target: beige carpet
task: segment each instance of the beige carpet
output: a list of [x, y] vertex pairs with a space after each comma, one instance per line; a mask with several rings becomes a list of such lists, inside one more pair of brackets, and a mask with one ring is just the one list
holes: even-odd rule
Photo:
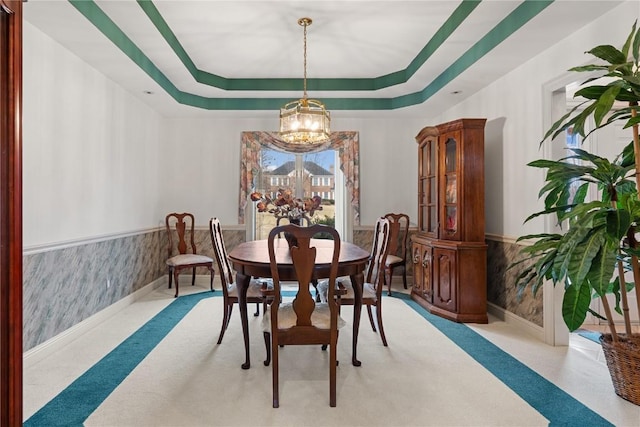
[[[258, 318], [250, 318], [252, 368], [246, 372], [239, 368], [244, 356], [238, 312], [234, 313], [234, 318], [221, 345], [215, 345], [221, 318], [221, 298], [210, 298], [200, 302], [110, 396], [87, 421], [85, 425], [139, 425], [193, 426], [214, 425], [319, 425], [366, 425], [503, 426], [548, 425], [545, 419], [400, 300], [388, 298], [384, 301], [385, 325], [390, 347], [385, 348], [364, 317], [359, 338], [359, 358], [363, 363], [361, 367], [351, 366], [351, 329], [342, 329], [339, 337], [338, 398], [337, 408], [330, 408], [328, 402], [328, 353], [315, 346], [292, 346], [281, 349], [280, 408], [274, 410], [271, 405], [271, 368], [263, 366], [264, 348]], [[344, 308], [343, 315], [351, 325], [352, 308]]]
[[[328, 400], [328, 353], [315, 346], [293, 346], [282, 348], [280, 354], [280, 408], [274, 410], [271, 405], [271, 368], [262, 365], [265, 353], [259, 319], [250, 315], [252, 368], [245, 371], [240, 368], [244, 354], [237, 306], [221, 346], [216, 344], [222, 317], [222, 301], [218, 290], [217, 296], [200, 301], [85, 421], [86, 426], [304, 426], [541, 426], [550, 424], [541, 414], [488, 371], [402, 300], [384, 297], [384, 321], [389, 347], [384, 347], [377, 333], [372, 332], [364, 311], [361, 323], [358, 352], [362, 367], [351, 366], [351, 307], [343, 307], [343, 316], [349, 325], [340, 332], [338, 355], [340, 362], [338, 369], [337, 408], [330, 408]], [[155, 291], [78, 338], [63, 349], [40, 361], [25, 366], [25, 421], [119, 343], [174, 300], [171, 291], [163, 288]], [[633, 406], [619, 418], [625, 421], [615, 425], [640, 425], [626, 422], [636, 417]], [[202, 286], [181, 288], [181, 294], [206, 291]]]

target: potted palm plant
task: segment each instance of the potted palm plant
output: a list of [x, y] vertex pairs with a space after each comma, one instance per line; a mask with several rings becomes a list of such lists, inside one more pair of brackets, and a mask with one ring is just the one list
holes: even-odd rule
[[[545, 281], [563, 285], [564, 291], [562, 309], [563, 319], [571, 332], [581, 326], [589, 312], [608, 321], [609, 331], [600, 338], [616, 394], [640, 406], [640, 334], [632, 334], [627, 293], [634, 288], [640, 289], [640, 266], [638, 260], [640, 249], [637, 232], [640, 224], [640, 202], [638, 198], [640, 175], [640, 142], [638, 136], [638, 103], [640, 99], [640, 34], [634, 22], [630, 33], [621, 49], [608, 45], [600, 45], [588, 51], [599, 64], [574, 67], [570, 71], [597, 74], [585, 81], [575, 95], [586, 99], [553, 124], [544, 137], [541, 144], [569, 130], [585, 138], [602, 128], [617, 123], [623, 123], [625, 129], [630, 129], [634, 140], [613, 159], [603, 158], [582, 149], [571, 149], [567, 157], [556, 161], [538, 159], [528, 165], [546, 170], [545, 184], [538, 194], [544, 198], [545, 209], [528, 217], [525, 222], [541, 215], [554, 215], [561, 226], [561, 232], [521, 236], [518, 241], [526, 240], [535, 242], [521, 250], [522, 258], [510, 267], [520, 269], [516, 281], [519, 296], [529, 287], [535, 294]], [[618, 334], [612, 316], [614, 309], [624, 317], [625, 332]], [[596, 313], [590, 307], [592, 298], [600, 298], [604, 313]], [[598, 200], [588, 200], [588, 188], [596, 186], [599, 196]], [[585, 125], [592, 117], [594, 125], [591, 130], [585, 132]], [[607, 294], [615, 294], [615, 303], [610, 305]], [[633, 280], [625, 280], [625, 272], [633, 275]], [[602, 76], [606, 78], [607, 84], [600, 84]], [[636, 299], [640, 313], [640, 298]]]

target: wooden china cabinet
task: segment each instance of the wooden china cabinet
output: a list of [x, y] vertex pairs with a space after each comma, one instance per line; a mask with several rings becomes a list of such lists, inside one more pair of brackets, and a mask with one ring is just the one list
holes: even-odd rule
[[487, 323], [486, 284], [486, 255], [484, 207], [484, 128], [486, 119], [460, 119], [432, 127], [424, 127], [415, 138], [418, 144], [418, 231], [412, 238], [413, 285], [411, 294], [413, 299], [432, 313], [459, 322]]

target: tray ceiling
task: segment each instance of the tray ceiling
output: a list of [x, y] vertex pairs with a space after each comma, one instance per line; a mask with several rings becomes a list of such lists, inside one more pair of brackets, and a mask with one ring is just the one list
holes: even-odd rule
[[497, 0], [471, 1], [298, 1], [45, 0], [29, 0], [24, 6], [25, 21], [36, 27], [165, 116], [228, 116], [267, 117], [287, 102], [302, 96], [303, 57], [303, 30], [297, 23], [298, 18], [306, 16], [314, 19], [307, 36], [308, 97], [322, 100], [335, 117], [358, 117], [379, 115], [422, 116], [449, 108], [621, 3], [616, 1], [519, 1]]

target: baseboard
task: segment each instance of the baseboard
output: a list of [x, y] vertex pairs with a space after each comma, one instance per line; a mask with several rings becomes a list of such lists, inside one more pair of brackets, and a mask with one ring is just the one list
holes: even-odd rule
[[23, 353], [23, 363], [25, 367], [36, 363], [57, 351], [67, 345], [78, 337], [94, 327], [161, 286], [166, 286], [167, 282], [167, 276], [162, 276], [138, 290], [127, 296], [59, 334]]
[[518, 316], [488, 301], [487, 306], [488, 313], [510, 325], [511, 325], [543, 342], [545, 341], [544, 328]]

